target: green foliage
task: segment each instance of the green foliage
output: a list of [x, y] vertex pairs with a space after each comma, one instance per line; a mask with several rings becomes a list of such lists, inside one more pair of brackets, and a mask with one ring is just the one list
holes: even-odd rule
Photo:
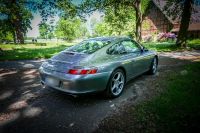
[[98, 23], [95, 27], [95, 34], [98, 36], [108, 36], [112, 35], [111, 30], [109, 26], [106, 22], [100, 22], [102, 23]]
[[[136, 32], [136, 28], [137, 28], [141, 25], [136, 25], [136, 18], [135, 13], [137, 7], [136, 6], [136, 2], [137, 4], [138, 0], [123, 0], [119, 1], [113, 0], [109, 0], [101, 1], [95, 0], [93, 1], [87, 0], [82, 4], [82, 8], [84, 9], [86, 13], [97, 10], [97, 9], [102, 11], [105, 12], [105, 17], [103, 22], [98, 24], [95, 28], [95, 31], [97, 35], [130, 35], [134, 37]], [[149, 6], [150, 2], [150, 0], [144, 0], [142, 1], [141, 2], [141, 10], [137, 10], [143, 15], [145, 13]]]
[[[0, 32], [4, 32], [4, 34], [8, 34], [6, 33], [10, 32], [13, 34], [13, 38], [14, 42], [24, 43], [24, 35], [27, 33], [28, 29], [31, 29], [31, 19], [33, 18], [32, 13], [38, 11], [42, 17], [42, 19], [45, 23], [46, 22], [48, 18], [53, 16], [57, 13], [60, 12], [60, 4], [58, 4], [62, 2], [62, 0], [16, 0], [12, 1], [8, 0], [0, 0], [0, 17], [4, 18], [0, 20]], [[68, 6], [69, 5], [73, 3], [69, 0], [64, 3], [68, 2]], [[53, 36], [52, 32], [47, 36], [50, 38]], [[72, 9], [67, 8], [70, 10]]]
[[11, 2], [9, 1], [5, 1], [1, 0], [0, 3], [1, 8], [0, 9], [0, 14], [1, 16], [5, 16], [1, 21], [5, 24], [1, 25], [0, 26], [0, 32], [4, 32], [5, 34], [10, 33], [14, 34], [13, 35], [13, 39], [15, 42], [15, 36], [17, 40], [17, 41], [21, 43], [24, 43], [24, 36], [28, 30], [29, 29], [31, 29], [30, 23], [31, 25], [31, 20], [33, 17], [31, 11], [27, 8], [25, 3], [28, 1], [24, 0], [20, 0]]
[[135, 23], [132, 23], [135, 21], [135, 17], [134, 12], [131, 8], [126, 8], [128, 7], [121, 6], [119, 10], [114, 10], [110, 8], [108, 8], [105, 12], [105, 16], [103, 22], [100, 23], [96, 25], [95, 30], [95, 31], [98, 36], [105, 35], [133, 35], [133, 34], [135, 31]]
[[54, 37], [53, 31], [54, 27], [54, 26], [51, 25], [44, 22], [43, 22], [39, 24], [39, 28], [40, 36], [42, 39], [50, 39]]
[[141, 0], [141, 11], [143, 16], [146, 12], [148, 12], [149, 7], [150, 9], [151, 4], [151, 0]]
[[8, 32], [4, 33], [4, 32], [0, 30], [0, 43], [5, 42], [9, 42], [13, 41], [13, 34], [10, 32]]
[[87, 31], [86, 27], [84, 25], [82, 21], [81, 23], [81, 20], [77, 18], [71, 19], [67, 19], [61, 18], [58, 22], [56, 26], [55, 33], [55, 34], [57, 37], [58, 38], [63, 38], [63, 39], [71, 41], [72, 40], [79, 37], [85, 36], [85, 34]]
[[47, 36], [48, 30], [48, 25], [46, 23], [42, 23], [40, 24], [39, 25], [39, 29], [40, 37], [44, 39], [47, 39], [49, 37]]

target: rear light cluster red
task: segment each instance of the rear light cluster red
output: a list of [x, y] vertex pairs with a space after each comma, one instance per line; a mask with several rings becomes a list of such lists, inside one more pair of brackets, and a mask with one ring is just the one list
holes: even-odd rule
[[97, 69], [71, 69], [67, 72], [70, 74], [76, 75], [80, 75], [93, 74], [97, 73]]

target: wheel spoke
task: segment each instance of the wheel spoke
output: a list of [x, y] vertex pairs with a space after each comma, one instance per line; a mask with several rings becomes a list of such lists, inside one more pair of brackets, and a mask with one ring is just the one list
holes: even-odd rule
[[124, 84], [124, 81], [120, 81], [119, 84], [119, 85]]
[[116, 81], [118, 81], [120, 79], [121, 75], [119, 72], [117, 75]]
[[115, 82], [117, 80], [114, 78], [113, 77], [112, 82]]
[[154, 59], [152, 69], [154, 74], [156, 71], [157, 67], [157, 63], [156, 59]]
[[115, 83], [114, 83], [111, 88], [112, 92], [116, 87]]

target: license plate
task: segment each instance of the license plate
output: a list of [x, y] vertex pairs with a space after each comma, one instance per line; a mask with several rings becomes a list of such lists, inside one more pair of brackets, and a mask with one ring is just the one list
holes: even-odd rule
[[60, 81], [54, 78], [48, 77], [46, 77], [45, 81], [47, 84], [48, 85], [58, 87], [59, 85], [59, 83]]

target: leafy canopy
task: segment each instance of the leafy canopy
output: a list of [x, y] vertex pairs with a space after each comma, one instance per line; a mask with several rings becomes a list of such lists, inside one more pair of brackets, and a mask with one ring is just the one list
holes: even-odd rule
[[67, 19], [61, 18], [58, 22], [55, 29], [55, 34], [57, 37], [58, 38], [62, 38], [70, 41], [76, 38], [83, 36], [87, 32], [86, 28], [83, 23], [80, 19], [76, 18], [70, 19], [72, 18]]

